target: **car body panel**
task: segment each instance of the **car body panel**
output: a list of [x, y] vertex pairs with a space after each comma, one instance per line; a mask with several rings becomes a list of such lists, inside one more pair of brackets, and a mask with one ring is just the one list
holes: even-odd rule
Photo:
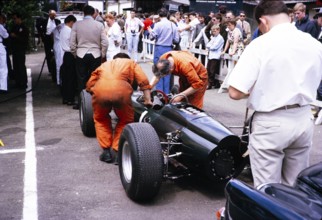
[[185, 102], [170, 104], [158, 99], [158, 97], [152, 97], [157, 105], [147, 109], [142, 103], [142, 98], [140, 93], [136, 93], [132, 95], [132, 103], [139, 122], [146, 122], [151, 124], [157, 133], [161, 141], [167, 141], [167, 134], [173, 132], [178, 132], [178, 141], [182, 145], [177, 145], [171, 148], [171, 153], [179, 152], [183, 154], [177, 160], [182, 163], [190, 169], [204, 174], [214, 180], [225, 180], [237, 175], [245, 164], [243, 162], [245, 158], [242, 157], [241, 139], [228, 128], [216, 120], [203, 110]]
[[[302, 219], [300, 220], [309, 219], [319, 220], [322, 219], [322, 197], [319, 190], [322, 185], [322, 162], [303, 170], [299, 175], [296, 182], [293, 187], [277, 183], [271, 183], [263, 185], [256, 189], [241, 181], [235, 179], [228, 182], [225, 189], [225, 192], [227, 200], [224, 215], [224, 219], [282, 219]], [[307, 180], [306, 184], [303, 180]]]

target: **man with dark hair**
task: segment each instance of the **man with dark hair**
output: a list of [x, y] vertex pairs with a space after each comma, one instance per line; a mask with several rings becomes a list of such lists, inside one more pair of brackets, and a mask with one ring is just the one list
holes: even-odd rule
[[76, 21], [76, 17], [73, 15], [68, 15], [64, 20], [64, 24], [65, 24], [62, 29], [59, 36], [60, 38], [60, 42], [63, 53], [63, 62], [60, 70], [61, 76], [62, 85], [61, 86], [61, 90], [63, 102], [63, 104], [71, 105], [75, 105], [75, 95], [77, 83], [77, 77], [76, 72], [75, 59], [73, 55], [70, 51], [70, 43], [69, 45], [70, 39], [71, 29], [74, 24]]
[[262, 0], [255, 9], [255, 18], [263, 35], [250, 43], [246, 48], [229, 77], [229, 94], [231, 98], [237, 100], [248, 97], [247, 107], [255, 111], [250, 124], [251, 129], [248, 146], [255, 187], [267, 183], [281, 183], [292, 186], [299, 172], [309, 165], [309, 155], [312, 144], [313, 128], [314, 128], [310, 104], [315, 99], [316, 89], [322, 77], [322, 46], [317, 40], [306, 34], [297, 30], [295, 26], [291, 24], [288, 14], [288, 8], [282, 0]]
[[[177, 30], [177, 26], [167, 18], [168, 12], [165, 8], [161, 8], [158, 13], [160, 17], [160, 21], [154, 24], [153, 30], [150, 26], [148, 30], [150, 33], [150, 39], [155, 39], [155, 46], [153, 62], [156, 64], [161, 56], [165, 53], [171, 51], [172, 49], [173, 41], [179, 42], [179, 35]], [[171, 76], [170, 74], [160, 79], [161, 80], [157, 83], [156, 88], [157, 90], [161, 90], [167, 94], [169, 94], [171, 89]]]
[[239, 20], [238, 18], [237, 23], [242, 29], [243, 42], [245, 46], [249, 44], [251, 40], [251, 29], [250, 25], [246, 20], [246, 15], [245, 11], [240, 11], [239, 16]]
[[26, 89], [27, 87], [27, 75], [26, 68], [25, 64], [26, 58], [25, 56], [28, 45], [29, 31], [22, 21], [22, 16], [18, 13], [14, 13], [12, 16], [14, 23], [14, 25], [11, 31], [10, 36], [12, 40], [12, 51], [13, 65], [14, 77], [16, 82], [16, 86], [17, 88]]
[[179, 76], [179, 86], [180, 95], [172, 101], [174, 102], [179, 102], [186, 97], [191, 104], [201, 109], [203, 106], [203, 102], [204, 96], [208, 83], [208, 76], [206, 68], [203, 65], [194, 55], [187, 51], [171, 51], [162, 55], [157, 63], [153, 65], [153, 71], [155, 75], [151, 83], [152, 89], [161, 78], [171, 74]]
[[144, 24], [137, 16], [136, 18], [136, 12], [135, 10], [131, 10], [130, 15], [130, 17], [126, 19], [125, 24], [125, 32], [126, 36], [128, 53], [131, 58], [136, 62], [138, 61], [138, 51], [139, 39], [142, 32], [143, 32]]
[[[85, 87], [86, 83], [90, 76], [91, 72], [95, 70], [101, 64], [102, 58], [105, 58], [108, 44], [106, 35], [104, 31], [104, 27], [102, 23], [94, 20], [95, 9], [92, 6], [86, 5], [83, 10], [84, 14], [84, 19], [81, 21], [75, 23], [72, 28], [70, 39], [70, 48], [71, 52], [76, 58], [76, 70], [77, 76], [78, 96]], [[72, 108], [79, 109], [79, 104], [77, 104]]]
[[[93, 71], [89, 80], [87, 83], [86, 90], [92, 94], [92, 101], [96, 134], [100, 146], [103, 150], [103, 153], [99, 156], [101, 161], [109, 163], [113, 162], [113, 154], [117, 156], [119, 138], [124, 127], [129, 123], [134, 122], [134, 111], [131, 102], [131, 95], [133, 92], [132, 86], [136, 81], [140, 88], [144, 93], [144, 104], [148, 105], [152, 105], [150, 94], [150, 87], [148, 79], [139, 64], [134, 61], [125, 53], [119, 53], [114, 56], [113, 60], [103, 63], [100, 67]], [[109, 114], [113, 109], [118, 118], [118, 120], [113, 133], [111, 118]], [[114, 151], [114, 154], [111, 151], [111, 147]]]

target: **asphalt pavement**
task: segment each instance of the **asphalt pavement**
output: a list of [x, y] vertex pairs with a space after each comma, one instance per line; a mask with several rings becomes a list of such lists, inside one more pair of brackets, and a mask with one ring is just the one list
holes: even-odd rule
[[[0, 94], [0, 138], [4, 144], [0, 149], [0, 219], [26, 219], [30, 220], [43, 219], [101, 219], [126, 220], [174, 219], [178, 220], [215, 219], [215, 211], [225, 205], [224, 183], [215, 184], [195, 176], [174, 181], [167, 181], [163, 183], [160, 192], [154, 200], [147, 203], [137, 203], [132, 201], [126, 196], [120, 180], [117, 166], [101, 162], [98, 158], [101, 151], [95, 138], [88, 138], [83, 135], [80, 128], [78, 111], [62, 104], [59, 88], [52, 81], [46, 66], [40, 74], [45, 54], [41, 51], [27, 55], [27, 68], [31, 69], [32, 85], [30, 81], [28, 90], [32, 88], [31, 92], [24, 95], [24, 91], [13, 88], [10, 80], [9, 94]], [[246, 100], [236, 101], [230, 99], [227, 93], [218, 93], [217, 89], [206, 91], [204, 109], [228, 127], [242, 126], [245, 118]], [[314, 164], [321, 161], [322, 125], [316, 125], [315, 129], [310, 163]], [[151, 62], [139, 62], [145, 72], [152, 78]], [[251, 184], [251, 177], [245, 172], [239, 178]], [[241, 134], [241, 128], [231, 128], [237, 134]]]

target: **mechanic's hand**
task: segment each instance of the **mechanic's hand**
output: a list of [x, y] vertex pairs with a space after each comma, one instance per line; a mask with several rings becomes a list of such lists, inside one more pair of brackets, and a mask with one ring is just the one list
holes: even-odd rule
[[178, 96], [171, 100], [172, 103], [181, 102], [181, 100], [184, 98], [182, 96]]
[[149, 108], [153, 106], [153, 102], [152, 104], [151, 100], [145, 100], [143, 104], [147, 107]]

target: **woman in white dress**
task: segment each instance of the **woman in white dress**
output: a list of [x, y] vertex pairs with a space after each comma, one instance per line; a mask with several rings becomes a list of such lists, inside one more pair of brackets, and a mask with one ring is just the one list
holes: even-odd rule
[[181, 37], [180, 44], [181, 50], [188, 50], [190, 47], [191, 31], [189, 30], [185, 30], [185, 29], [189, 24], [190, 20], [188, 14], [183, 14], [184, 22], [182, 22], [178, 23], [178, 29], [180, 33], [180, 39]]
[[111, 14], [107, 14], [105, 18], [106, 19], [107, 27], [109, 27], [105, 30], [107, 30], [108, 48], [106, 55], [106, 60], [112, 60], [114, 56], [115, 55], [121, 51], [121, 48], [120, 48], [122, 41], [122, 34], [121, 29], [117, 22], [115, 22], [115, 17]]

